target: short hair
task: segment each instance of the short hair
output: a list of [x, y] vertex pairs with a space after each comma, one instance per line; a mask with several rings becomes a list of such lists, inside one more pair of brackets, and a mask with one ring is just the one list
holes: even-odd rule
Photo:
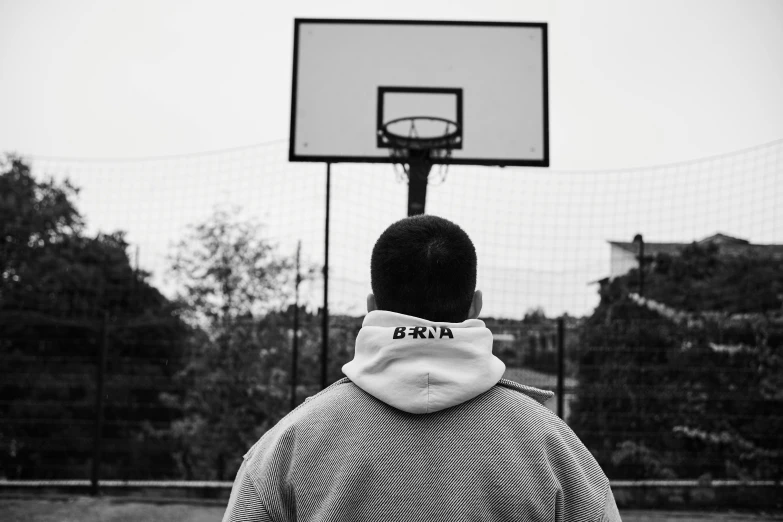
[[451, 221], [433, 215], [418, 215], [395, 222], [384, 231], [375, 243], [371, 258], [371, 284], [378, 309], [410, 315], [432, 321], [447, 322], [461, 322], [467, 319], [475, 291], [477, 274], [477, 258], [474, 245], [465, 231]]

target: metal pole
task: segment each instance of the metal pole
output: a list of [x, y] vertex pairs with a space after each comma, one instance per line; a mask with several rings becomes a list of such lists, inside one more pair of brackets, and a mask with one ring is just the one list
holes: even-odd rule
[[139, 278], [140, 270], [139, 261], [140, 249], [137, 244], [135, 251], [135, 265], [133, 285], [133, 299], [135, 299], [134, 306], [140, 304], [141, 300], [140, 295], [140, 289]]
[[104, 386], [105, 376], [106, 356], [108, 349], [108, 312], [104, 312], [102, 327], [102, 338], [98, 349], [96, 369], [96, 395], [95, 412], [94, 435], [93, 452], [91, 476], [91, 491], [92, 495], [99, 495], [100, 468], [102, 447], [102, 433], [104, 410]]
[[639, 272], [639, 295], [644, 297], [644, 263], [645, 259], [644, 250], [644, 242], [643, 238], [641, 234], [637, 234], [634, 238], [634, 242], [639, 242], [639, 254], [638, 258], [639, 266], [638, 270]]
[[295, 305], [293, 313], [293, 328], [292, 351], [291, 384], [291, 398], [290, 409], [293, 410], [296, 406], [296, 391], [298, 383], [298, 348], [299, 326], [299, 293], [298, 289], [301, 281], [300, 274], [300, 263], [301, 239], [297, 244], [296, 263], [295, 296]]
[[411, 150], [409, 159], [408, 202], [408, 217], [425, 213], [426, 196], [428, 180], [428, 175], [433, 165], [429, 161], [429, 151], [423, 151]]
[[565, 334], [564, 318], [560, 317], [557, 322], [558, 334], [558, 365], [557, 388], [557, 414], [562, 420], [564, 417], [564, 356]]
[[325, 225], [325, 248], [323, 274], [324, 282], [322, 324], [322, 341], [321, 364], [321, 389], [327, 388], [329, 330], [328, 293], [329, 267], [330, 205], [331, 165], [327, 162], [326, 181], [326, 202]]

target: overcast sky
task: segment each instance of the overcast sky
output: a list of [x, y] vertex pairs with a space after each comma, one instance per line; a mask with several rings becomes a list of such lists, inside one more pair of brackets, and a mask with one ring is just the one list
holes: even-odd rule
[[0, 0], [0, 116], [0, 148], [38, 155], [75, 157], [133, 157], [190, 153], [284, 139], [288, 137], [293, 30], [294, 17], [435, 19], [549, 22], [552, 168], [574, 169], [641, 166], [691, 159], [766, 142], [783, 137], [783, 3], [779, 0], [675, 0], [511, 1], [398, 0], [394, 2], [352, 1], [182, 1]]
[[[783, 139], [783, 0], [590, 1], [400, 0], [393, 2], [351, 1], [176, 1], [0, 0], [0, 151], [13, 151], [39, 158], [136, 158], [196, 153], [277, 141], [284, 153], [289, 130], [294, 17], [423, 19], [542, 22], [549, 23], [550, 151], [552, 172], [643, 167], [692, 160]], [[133, 229], [134, 225], [94, 204], [114, 188], [86, 176], [83, 209], [94, 226]], [[781, 228], [738, 229], [734, 233], [773, 241]], [[594, 242], [604, 241], [616, 229], [595, 230]], [[709, 225], [682, 234], [708, 234]], [[531, 204], [547, 204], [553, 201], [536, 197]], [[130, 191], [125, 198], [145, 197]], [[606, 215], [623, 217], [614, 210]]]

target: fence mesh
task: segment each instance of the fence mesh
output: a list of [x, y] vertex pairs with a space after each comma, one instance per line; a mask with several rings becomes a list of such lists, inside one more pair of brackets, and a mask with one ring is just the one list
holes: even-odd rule
[[[478, 285], [486, 296], [483, 316], [496, 336], [495, 351], [507, 363], [507, 378], [552, 390], [557, 387], [558, 345], [564, 344], [564, 417], [595, 453], [611, 478], [696, 478], [708, 472], [716, 478], [781, 477], [781, 386], [776, 374], [781, 360], [780, 316], [783, 291], [780, 249], [741, 245], [783, 245], [783, 139], [745, 150], [678, 164], [612, 171], [575, 171], [451, 166], [444, 181], [432, 175], [426, 211], [458, 222], [474, 240], [479, 258]], [[301, 241], [304, 277], [300, 290], [301, 321], [298, 401], [318, 390], [326, 179], [326, 165], [287, 162], [287, 141], [211, 153], [150, 159], [92, 160], [22, 157], [36, 179], [69, 180], [82, 191], [73, 200], [86, 222], [82, 278], [51, 260], [41, 266], [53, 281], [16, 281], [46, 292], [35, 301], [11, 291], [10, 250], [4, 250], [0, 337], [3, 469], [6, 478], [88, 478], [95, 458], [98, 377], [104, 364], [100, 467], [102, 478], [230, 480], [244, 449], [289, 409], [293, 280], [281, 278], [274, 310], [200, 330], [174, 303], [183, 288], [171, 271], [176, 243], [192, 237], [189, 225], [210, 222], [216, 208], [237, 208], [234, 219], [262, 222], [261, 234], [279, 256], [290, 260]], [[331, 168], [331, 226], [329, 252], [330, 382], [340, 377], [339, 366], [349, 358], [369, 288], [369, 257], [375, 240], [388, 224], [406, 215], [407, 186], [389, 165], [334, 164]], [[688, 244], [712, 237], [716, 251], [695, 252], [732, 271], [720, 276], [667, 271]], [[640, 233], [648, 249], [646, 293], [639, 296], [637, 253], [628, 249]], [[704, 297], [702, 304], [686, 301], [673, 288], [700, 281], [724, 300]], [[738, 290], [727, 290], [744, 266], [760, 277]], [[736, 266], [723, 261], [730, 252], [750, 264]], [[125, 264], [111, 258], [116, 246], [127, 258]], [[565, 338], [558, 338], [557, 321], [564, 316]], [[765, 284], [772, 297], [763, 298], [755, 285]], [[631, 255], [628, 274], [617, 268]], [[231, 363], [220, 356], [233, 348]], [[708, 291], [692, 285], [693, 295]]]

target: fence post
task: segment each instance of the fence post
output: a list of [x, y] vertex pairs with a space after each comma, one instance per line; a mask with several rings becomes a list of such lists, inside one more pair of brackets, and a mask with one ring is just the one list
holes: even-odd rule
[[324, 282], [323, 299], [322, 332], [321, 367], [321, 389], [327, 388], [328, 370], [329, 332], [328, 286], [329, 278], [329, 240], [330, 218], [330, 198], [331, 176], [331, 163], [327, 163], [326, 178], [326, 198], [325, 221], [325, 245], [323, 275]]
[[565, 335], [564, 318], [560, 317], [557, 322], [558, 334], [558, 360], [557, 391], [557, 415], [562, 419], [564, 419], [564, 355]]
[[98, 349], [96, 369], [96, 392], [94, 436], [91, 478], [91, 495], [99, 495], [99, 490], [100, 470], [102, 447], [102, 437], [104, 401], [104, 388], [106, 357], [108, 346], [108, 312], [104, 312], [101, 333], [102, 337]]
[[298, 383], [298, 348], [299, 326], [299, 285], [301, 281], [300, 272], [300, 264], [301, 240], [297, 243], [296, 262], [295, 291], [295, 304], [293, 312], [293, 328], [292, 349], [291, 372], [291, 387], [290, 410], [295, 409], [297, 398], [296, 391]]

